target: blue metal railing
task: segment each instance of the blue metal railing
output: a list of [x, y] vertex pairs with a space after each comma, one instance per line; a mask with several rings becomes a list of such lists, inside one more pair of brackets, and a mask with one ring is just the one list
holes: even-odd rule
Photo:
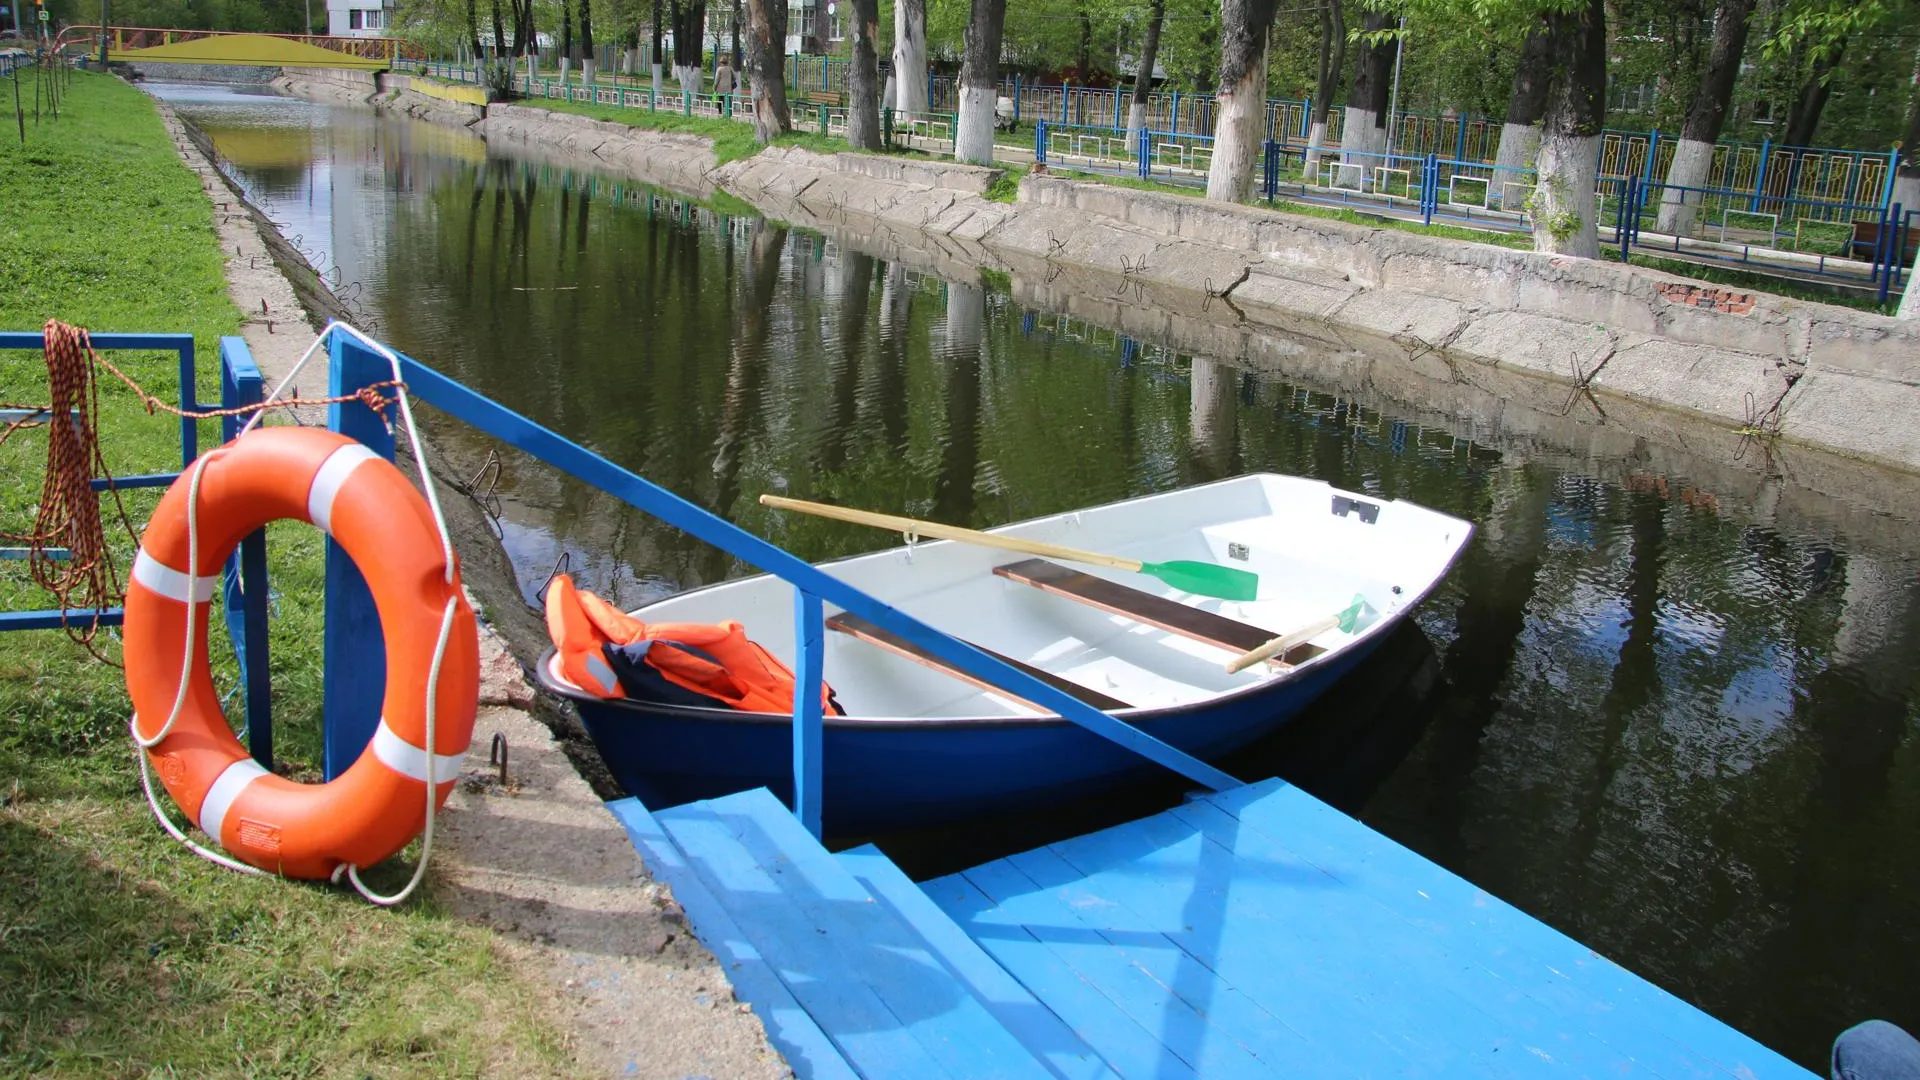
[[[1056, 714], [1207, 787], [1220, 791], [1239, 785], [1234, 778], [1190, 755], [876, 599], [770, 543], [648, 481], [407, 356], [400, 355], [400, 376], [412, 396], [501, 441], [794, 586], [797, 686], [821, 685], [823, 601], [864, 618], [973, 676]], [[328, 562], [325, 710], [329, 768], [356, 755], [373, 736], [384, 682], [384, 652], [371, 599], [356, 572], [335, 574], [352, 566], [342, 553]], [[821, 829], [823, 720], [819, 693], [797, 692], [793, 719], [796, 816], [818, 837]], [[343, 395], [392, 377], [388, 361], [347, 333], [331, 333], [329, 394]], [[392, 457], [394, 441], [383, 419], [357, 404], [332, 409], [328, 426], [359, 439], [383, 456]]]
[[[244, 685], [250, 753], [265, 767], [272, 768], [272, 747], [267, 647], [267, 591], [264, 531], [258, 531], [244, 539], [225, 569], [224, 592], [227, 622], [240, 663]], [[172, 352], [178, 355], [179, 403], [184, 414], [201, 410], [196, 387], [195, 343], [191, 334], [94, 333], [89, 336], [94, 349]], [[261, 378], [241, 337], [221, 338], [221, 407], [234, 409], [261, 401]], [[58, 629], [77, 624], [120, 625], [125, 621], [123, 608], [70, 610], [0, 611], [0, 631]], [[180, 474], [174, 472], [94, 478], [91, 485], [96, 492], [161, 487], [171, 484]], [[198, 420], [184, 415], [178, 420], [183, 470], [198, 457]], [[0, 332], [0, 350], [45, 350], [44, 335], [39, 332]], [[227, 438], [238, 431], [239, 419], [223, 418]]]

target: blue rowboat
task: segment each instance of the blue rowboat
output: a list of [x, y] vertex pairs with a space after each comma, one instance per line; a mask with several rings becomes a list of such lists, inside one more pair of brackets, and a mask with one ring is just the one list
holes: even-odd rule
[[[956, 542], [924, 542], [822, 564], [831, 574], [936, 628], [1007, 659], [1089, 703], [1203, 759], [1218, 759], [1273, 731], [1332, 688], [1438, 585], [1473, 533], [1470, 523], [1411, 503], [1337, 490], [1322, 482], [1262, 473], [994, 528], [995, 534], [1148, 560], [1193, 559], [1247, 569], [1261, 580], [1254, 600], [1230, 601], [1183, 593], [1143, 575], [1043, 560]], [[868, 835], [1041, 809], [1109, 791], [1150, 773], [1158, 766], [1057, 716], [972, 680], [879, 628], [829, 608], [824, 671], [847, 715], [826, 718], [824, 742], [824, 826], [830, 836]], [[536, 669], [544, 689], [571, 700], [615, 780], [656, 809], [763, 786], [791, 799], [792, 746], [789, 716], [592, 696], [567, 682], [548, 654]], [[631, 612], [643, 622], [742, 622], [750, 637], [790, 664], [794, 655], [791, 587], [765, 574], [685, 592]], [[1228, 662], [1277, 636], [1289, 638], [1280, 656], [1233, 673]]]

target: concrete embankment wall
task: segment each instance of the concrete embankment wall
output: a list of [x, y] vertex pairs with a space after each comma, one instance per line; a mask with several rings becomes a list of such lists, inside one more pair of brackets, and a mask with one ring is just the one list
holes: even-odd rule
[[467, 127], [480, 121], [486, 113], [486, 93], [478, 87], [449, 85], [423, 78], [392, 72], [370, 72], [344, 69], [288, 67], [274, 84], [287, 92], [312, 99], [370, 105], [438, 123]]
[[1920, 471], [1920, 429], [1907, 421], [1920, 412], [1920, 325], [1829, 305], [1725, 288], [1618, 263], [1568, 258], [1042, 175], [1026, 177], [1013, 204], [984, 198], [998, 170], [933, 161], [777, 148], [718, 167], [709, 141], [520, 105], [494, 105], [476, 129], [486, 136], [601, 165], [702, 198], [722, 190], [777, 218], [864, 239], [867, 246], [949, 274], [988, 268], [1012, 273], [1016, 289], [1037, 279], [1087, 298], [1111, 298], [1118, 328], [1152, 340], [1173, 324], [1214, 328], [1221, 360], [1312, 353], [1334, 365], [1366, 356], [1374, 379], [1389, 385], [1429, 384], [1420, 400], [1504, 401], [1537, 412], [1682, 446], [1701, 443], [1701, 433], [1803, 446], [1909, 472]]
[[137, 79], [160, 82], [218, 84], [227, 85], [258, 85], [270, 82], [280, 76], [280, 69], [273, 67], [207, 64], [141, 62], [126, 65]]

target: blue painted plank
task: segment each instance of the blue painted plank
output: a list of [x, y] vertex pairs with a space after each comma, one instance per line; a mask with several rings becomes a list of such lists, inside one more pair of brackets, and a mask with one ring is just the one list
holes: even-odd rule
[[879, 849], [866, 845], [835, 854], [837, 860], [869, 893], [913, 929], [956, 978], [960, 979], [1001, 1025], [1044, 1061], [1051, 1073], [1062, 1080], [1112, 1080], [1118, 1076], [1059, 1018], [986, 953]]
[[[1040, 849], [1011, 857], [1008, 862], [1058, 903], [1062, 916], [1098, 933], [1110, 949], [1135, 966], [1206, 1022], [1197, 1038], [1239, 1047], [1277, 1075], [1355, 1076], [1346, 1055], [1312, 1043], [1289, 1013], [1272, 1011], [1220, 976], [1179, 939], [1190, 936], [1178, 911], [1173, 919], [1149, 920], [1129, 908], [1108, 888], [1096, 885], [1052, 851]], [[1205, 1075], [1212, 1075], [1200, 1047], [1172, 1047]]]
[[1061, 861], [1054, 875], [1068, 895], [1090, 891], [1166, 930], [1194, 959], [1317, 1041], [1323, 1054], [1336, 1055], [1361, 1073], [1545, 1076], [1606, 1074], [1632, 1068], [1625, 1055], [1607, 1053], [1580, 1030], [1486, 972], [1438, 947], [1429, 933], [1293, 856], [1225, 834], [1213, 838], [1166, 814], [1054, 845], [1048, 853]]
[[1045, 1070], [915, 943], [912, 934], [869, 897], [763, 788], [740, 796], [672, 808], [658, 818], [800, 1001], [862, 1075], [899, 1077], [1046, 1076]]
[[1274, 780], [1253, 790], [1225, 793], [1171, 812], [1180, 817], [1199, 818], [1199, 806], [1212, 805], [1344, 881], [1361, 886], [1377, 901], [1414, 918], [1433, 919], [1435, 911], [1444, 912], [1463, 936], [1470, 932], [1489, 944], [1479, 960], [1515, 985], [1561, 1008], [1583, 1008], [1590, 1024], [1606, 1022], [1625, 1039], [1641, 1033], [1634, 1052], [1644, 1066], [1659, 1067], [1664, 1075], [1811, 1076], [1806, 1070], [1694, 1006], [1635, 975], [1584, 946], [1293, 787]]
[[74, 609], [64, 612], [56, 609], [0, 612], [0, 632], [8, 631], [60, 629], [69, 626], [82, 626], [94, 622], [103, 626], [118, 626], [124, 623], [124, 611], [120, 608], [103, 609]]
[[956, 1076], [1044, 1078], [1048, 1073], [1036, 1057], [996, 1020], [980, 1001], [932, 954], [918, 933], [873, 897], [765, 788], [704, 803], [713, 816], [732, 825], [744, 848], [785, 888], [790, 902], [821, 926], [837, 930], [858, 944], [838, 956], [839, 968], [866, 983], [930, 1054]]
[[624, 827], [654, 877], [668, 884], [702, 942], [711, 949], [741, 997], [759, 1013], [771, 1041], [800, 1077], [821, 1080], [855, 1080], [855, 1072], [788, 990], [773, 969], [703, 883], [655, 819], [637, 799], [627, 798], [605, 804]]
[[994, 903], [961, 873], [922, 884], [923, 891], [1016, 979], [1063, 1020], [1118, 1073], [1127, 1080], [1192, 1080], [1196, 1073], [1157, 1038], [1016, 921], [1001, 914]]
[[1129, 935], [1129, 945], [1123, 949], [1082, 923], [1057, 895], [1035, 883], [1007, 860], [999, 860], [965, 871], [965, 877], [996, 903], [1002, 915], [1019, 923], [1088, 982], [1105, 994], [1198, 1074], [1209, 1079], [1284, 1075], [1263, 1063], [1246, 1048], [1212, 1030], [1207, 1017], [1148, 970], [1137, 955], [1153, 949], [1176, 954], [1180, 949], [1162, 935], [1143, 928]]

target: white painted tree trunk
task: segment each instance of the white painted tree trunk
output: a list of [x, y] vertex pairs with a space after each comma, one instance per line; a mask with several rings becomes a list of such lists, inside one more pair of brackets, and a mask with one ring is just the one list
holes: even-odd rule
[[991, 165], [993, 158], [995, 89], [991, 87], [963, 87], [960, 91], [958, 118], [955, 134], [955, 158], [959, 161]]
[[894, 97], [889, 100], [896, 110], [896, 124], [903, 124], [907, 119], [928, 111], [927, 86], [927, 60], [924, 0], [896, 0], [894, 7], [895, 36], [892, 57], [892, 76], [894, 80]]
[[638, 48], [630, 48], [623, 51], [621, 75], [631, 76], [635, 74], [639, 67]]
[[1264, 99], [1259, 92], [1265, 76], [1265, 68], [1260, 66], [1230, 92], [1218, 95], [1213, 155], [1208, 173], [1206, 197], [1211, 200], [1245, 202], [1252, 196], [1254, 174], [1263, 133]]
[[560, 81], [563, 85], [567, 82], [571, 69], [571, 60], [568, 56], [562, 55], [558, 61], [558, 66]]
[[1920, 273], [1920, 261], [1914, 267], [1910, 267], [1905, 283], [1905, 289], [1900, 306], [1897, 311], [1897, 318], [1904, 320], [1920, 320], [1920, 304], [1916, 304], [1915, 299], [1916, 294], [1920, 294], [1920, 284], [1915, 283], [1915, 275]]
[[1373, 168], [1386, 164], [1383, 159], [1387, 143], [1387, 128], [1376, 125], [1377, 114], [1371, 110], [1349, 106], [1345, 110], [1341, 147], [1342, 164], [1359, 165], [1371, 178]]
[[1144, 103], [1130, 102], [1129, 106], [1125, 140], [1125, 145], [1130, 153], [1137, 152], [1141, 132], [1147, 127], [1147, 108]]
[[590, 57], [581, 61], [581, 81], [584, 86], [590, 87], [595, 85], [597, 61]]
[[1676, 188], [1698, 188], [1704, 186], [1711, 166], [1714, 149], [1713, 143], [1683, 139], [1678, 142], [1667, 174], [1655, 225], [1655, 231], [1678, 236], [1691, 236], [1698, 212], [1701, 195], [1696, 191], [1681, 191]]
[[656, 62], [651, 65], [652, 89], [656, 99], [663, 95], [664, 65]]
[[1533, 232], [1536, 251], [1590, 258], [1599, 257], [1595, 184], [1600, 135], [1580, 136], [1547, 132], [1542, 135], [1538, 156], [1538, 183], [1533, 198]]
[[[1490, 186], [1489, 204], [1511, 212], [1521, 212], [1526, 190], [1532, 182], [1528, 173], [1533, 167], [1540, 140], [1540, 127], [1536, 124], [1523, 124], [1508, 122], [1503, 125]], [[1514, 195], [1514, 206], [1506, 205], [1509, 190]], [[1509, 184], [1518, 186], [1509, 189]]]
[[1308, 148], [1304, 158], [1303, 169], [1309, 182], [1313, 181], [1317, 176], [1324, 150], [1327, 126], [1324, 121], [1317, 121], [1310, 124], [1308, 138]]
[[697, 96], [703, 93], [705, 68], [693, 65], [686, 65], [678, 68], [676, 74], [683, 92]]
[[[1902, 207], [1903, 212], [1920, 211], [1920, 175], [1896, 175], [1892, 196], [1892, 202]], [[1920, 153], [1920, 146], [1911, 152]]]

